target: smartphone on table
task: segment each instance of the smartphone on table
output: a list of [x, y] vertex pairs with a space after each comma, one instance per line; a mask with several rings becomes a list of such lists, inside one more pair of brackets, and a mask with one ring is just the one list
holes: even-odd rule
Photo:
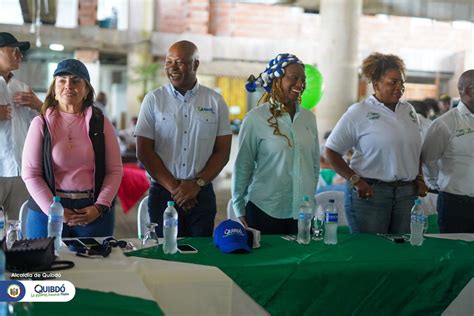
[[95, 238], [78, 238], [79, 241], [88, 247], [98, 246], [102, 245], [102, 244], [98, 242]]
[[197, 249], [192, 246], [188, 244], [177, 244], [178, 252], [179, 252], [183, 254], [190, 254], [197, 253], [198, 251]]
[[83, 248], [87, 247], [83, 244], [83, 243], [76, 239], [63, 239], [63, 243], [70, 248], [72, 247], [76, 249]]

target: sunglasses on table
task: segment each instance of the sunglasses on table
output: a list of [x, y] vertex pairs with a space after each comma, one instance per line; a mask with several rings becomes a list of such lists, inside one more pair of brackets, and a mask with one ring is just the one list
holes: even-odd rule
[[82, 257], [104, 257], [104, 258], [109, 256], [113, 248], [117, 248], [118, 247], [122, 249], [132, 250], [136, 249], [132, 243], [124, 240], [118, 240], [112, 237], [109, 237], [103, 240], [102, 244], [90, 246], [79, 247], [73, 246], [69, 246], [69, 249], [74, 252], [76, 252], [76, 255]]

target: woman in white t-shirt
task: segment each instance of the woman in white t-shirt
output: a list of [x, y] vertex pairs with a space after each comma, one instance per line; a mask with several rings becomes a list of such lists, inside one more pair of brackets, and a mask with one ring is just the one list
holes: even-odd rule
[[[352, 233], [408, 233], [410, 229], [410, 211], [417, 196], [426, 196], [427, 190], [420, 169], [420, 157], [422, 141], [419, 124], [415, 111], [409, 103], [400, 100], [404, 92], [405, 64], [398, 56], [373, 53], [363, 61], [362, 70], [363, 74], [373, 86], [374, 94], [363, 101], [352, 105], [340, 119], [326, 143], [326, 156], [333, 169], [348, 181], [346, 188], [345, 201], [346, 214]], [[349, 164], [341, 157], [351, 148], [354, 153]]]

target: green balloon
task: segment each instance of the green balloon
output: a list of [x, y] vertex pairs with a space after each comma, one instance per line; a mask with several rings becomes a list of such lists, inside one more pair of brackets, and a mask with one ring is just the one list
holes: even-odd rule
[[302, 107], [306, 109], [311, 109], [317, 105], [320, 101], [323, 95], [324, 89], [324, 82], [323, 77], [320, 71], [315, 67], [306, 63], [304, 66], [305, 70], [306, 80], [306, 86], [302, 96]]

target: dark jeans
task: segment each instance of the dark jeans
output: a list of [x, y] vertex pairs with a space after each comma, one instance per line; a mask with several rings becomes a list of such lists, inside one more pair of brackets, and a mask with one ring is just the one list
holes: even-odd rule
[[452, 194], [445, 192], [439, 192], [437, 203], [438, 218], [438, 222], [440, 230], [440, 233], [474, 233], [474, 197], [464, 196]]
[[[114, 207], [112, 206], [109, 211], [105, 213], [102, 217], [98, 217], [94, 222], [84, 226], [73, 226], [63, 225], [62, 237], [104, 237], [113, 235], [114, 223]], [[47, 237], [47, 228], [48, 216], [41, 212], [28, 209], [27, 219], [26, 234], [26, 238], [40, 238]], [[64, 206], [62, 207], [71, 209], [76, 208], [80, 209], [88, 206], [93, 205], [93, 199], [89, 198], [83, 199], [72, 199], [62, 198], [60, 203]]]
[[246, 219], [249, 227], [259, 230], [263, 234], [296, 234], [298, 230], [298, 221], [292, 218], [280, 219], [272, 217], [267, 214], [257, 207], [256, 205], [249, 201], [246, 206]]
[[[179, 206], [175, 205], [178, 215], [178, 237], [195, 237], [202, 236], [209, 237], [213, 235], [214, 221], [216, 213], [216, 199], [212, 184], [212, 182], [201, 189], [197, 197], [198, 203], [194, 208], [186, 212], [182, 210]], [[158, 183], [153, 182], [149, 191], [148, 210], [151, 223], [157, 223], [156, 232], [159, 237], [163, 237], [163, 213], [167, 206], [167, 201], [173, 201], [170, 193]]]

